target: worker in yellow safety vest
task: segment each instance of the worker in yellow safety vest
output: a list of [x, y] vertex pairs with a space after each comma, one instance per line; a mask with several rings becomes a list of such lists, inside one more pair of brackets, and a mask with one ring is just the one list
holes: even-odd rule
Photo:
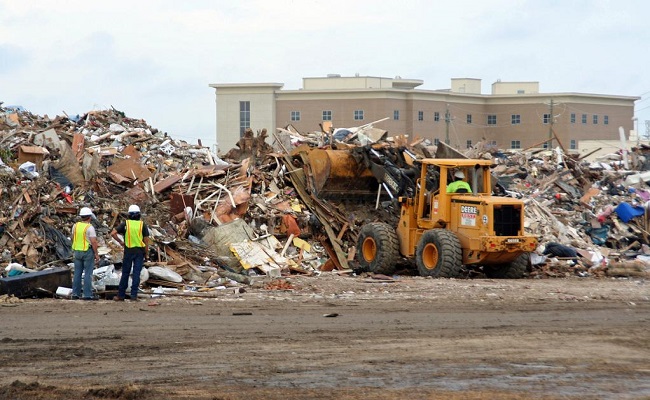
[[[72, 299], [95, 300], [98, 298], [92, 294], [92, 276], [95, 263], [99, 261], [98, 247], [98, 243], [95, 230], [90, 221], [94, 215], [91, 209], [87, 207], [82, 207], [79, 213], [81, 220], [75, 223], [72, 228], [72, 244], [74, 269], [73, 278]], [[82, 294], [82, 274], [83, 276], [83, 297]]]
[[448, 184], [446, 191], [448, 193], [461, 193], [459, 192], [468, 193], [472, 193], [471, 187], [468, 182], [464, 181], [465, 175], [463, 171], [457, 170], [454, 175], [454, 181]]
[[126, 296], [126, 291], [129, 286], [129, 275], [132, 274], [130, 289], [130, 300], [137, 301], [141, 273], [144, 262], [148, 258], [149, 231], [147, 226], [141, 219], [140, 207], [136, 205], [131, 205], [128, 210], [128, 219], [112, 230], [111, 235], [114, 239], [124, 247], [124, 254], [122, 264], [120, 281], [118, 287], [118, 293], [114, 300], [117, 301], [123, 301]]

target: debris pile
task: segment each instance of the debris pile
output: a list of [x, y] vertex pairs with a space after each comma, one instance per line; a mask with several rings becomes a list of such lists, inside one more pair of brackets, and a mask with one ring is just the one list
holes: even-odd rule
[[[585, 161], [576, 156], [567, 156], [563, 149], [559, 147], [554, 150], [540, 150], [511, 153], [506, 157], [495, 157], [502, 162], [493, 170], [502, 183], [507, 183], [508, 194], [525, 198], [528, 227], [529, 231], [540, 238], [541, 243], [546, 244], [547, 249], [540, 249], [540, 254], [567, 260], [573, 272], [585, 276], [589, 274], [604, 275], [610, 262], [626, 263], [645, 258], [649, 255], [650, 209], [650, 175], [647, 171], [648, 166], [643, 162], [649, 149], [644, 147], [636, 148], [632, 154], [631, 168], [624, 169], [620, 154], [607, 155], [607, 160]], [[575, 251], [574, 256], [552, 249], [548, 252], [548, 244], [560, 243]]]
[[[650, 246], [650, 148], [644, 145], [634, 148], [631, 153], [619, 152], [591, 161], [567, 151], [555, 136], [558, 146], [554, 149], [542, 148], [504, 151], [482, 142], [462, 153], [442, 143], [435, 146], [427, 140], [417, 139], [409, 142], [406, 136], [387, 137], [385, 132], [375, 140], [364, 137], [358, 141], [355, 135], [348, 135], [339, 143], [325, 131], [299, 135], [288, 128], [278, 130], [290, 133], [295, 147], [293, 152], [309, 172], [308, 182], [312, 192], [323, 195], [334, 187], [332, 179], [336, 174], [329, 170], [326, 175], [329, 180], [325, 183], [313, 166], [326, 163], [319, 160], [327, 158], [304, 147], [307, 143], [312, 150], [314, 143], [335, 143], [330, 148], [347, 149], [351, 157], [356, 158], [356, 165], [363, 165], [377, 177], [376, 168], [382, 168], [381, 174], [392, 175], [399, 183], [393, 192], [394, 196], [411, 194], [409, 187], [414, 185], [411, 160], [423, 158], [465, 158], [493, 160], [495, 167], [491, 170], [496, 183], [494, 194], [524, 199], [526, 215], [526, 232], [539, 238], [541, 245], [533, 255], [530, 277], [596, 276], [623, 276], [626, 271], [632, 271], [628, 276], [650, 276]], [[384, 221], [395, 227], [399, 208], [377, 201], [373, 215], [364, 218]], [[357, 198], [367, 176], [373, 182], [372, 175], [365, 176], [357, 174], [354, 188], [343, 188], [343, 192], [353, 190]], [[363, 219], [357, 224], [352, 223], [351, 229], [361, 226]], [[562, 252], [568, 250], [573, 254], [568, 255]], [[386, 211], [392, 211], [393, 215], [386, 215]]]
[[[6, 278], [54, 267], [72, 268], [70, 231], [81, 207], [91, 207], [96, 217], [93, 222], [99, 238], [101, 259], [95, 274], [95, 289], [109, 291], [119, 282], [122, 248], [108, 233], [124, 219], [129, 204], [139, 204], [153, 240], [143, 286], [160, 294], [179, 289], [204, 294], [235, 286], [258, 285], [275, 290], [291, 288], [275, 279], [292, 274], [316, 275], [324, 271], [353, 272], [358, 230], [363, 223], [381, 220], [394, 225], [400, 214], [394, 197], [411, 193], [415, 185], [414, 170], [417, 158], [446, 157], [455, 150], [420, 139], [410, 140], [404, 136], [387, 137], [387, 132], [370, 125], [336, 130], [324, 125], [320, 132], [300, 133], [290, 126], [271, 133], [247, 130], [235, 148], [220, 157], [207, 147], [176, 140], [140, 119], [130, 118], [117, 109], [91, 111], [83, 115], [50, 117], [35, 115], [26, 110], [3, 108], [0, 102], [0, 262]], [[650, 254], [648, 213], [650, 172], [644, 148], [636, 149], [630, 167], [624, 169], [621, 158], [590, 163], [568, 155], [562, 149], [506, 152], [479, 144], [461, 156], [494, 160], [501, 194], [525, 198], [527, 230], [548, 246], [537, 251], [530, 276], [546, 277], [571, 275], [592, 276], [646, 276], [645, 259]], [[558, 243], [576, 251], [571, 257], [555, 254], [550, 243]], [[335, 157], [337, 164], [351, 167], [335, 170], [327, 165]], [[378, 184], [377, 174], [395, 178]]]
[[129, 204], [138, 204], [148, 225], [153, 243], [146, 266], [148, 274], [143, 281], [148, 287], [187, 288], [198, 291], [256, 283], [256, 277], [277, 277], [289, 273], [312, 274], [319, 271], [327, 256], [322, 245], [310, 240], [315, 236], [310, 227], [310, 215], [284, 176], [280, 154], [275, 154], [264, 139], [265, 131], [256, 137], [250, 131], [242, 138], [239, 151], [231, 151], [226, 162], [211, 152], [209, 148], [173, 139], [140, 119], [133, 119], [116, 109], [93, 111], [81, 116], [48, 118], [24, 111], [0, 108], [1, 180], [0, 236], [3, 276], [10, 277], [54, 267], [72, 268], [70, 230], [81, 207], [90, 207], [95, 213], [93, 224], [98, 234], [100, 259], [95, 275], [95, 289], [111, 288], [119, 282], [122, 248], [108, 233], [125, 218]]

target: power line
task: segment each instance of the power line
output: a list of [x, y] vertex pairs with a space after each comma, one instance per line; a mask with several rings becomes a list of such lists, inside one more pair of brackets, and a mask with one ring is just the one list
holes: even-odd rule
[[636, 112], [644, 110], [650, 108], [650, 104], [649, 106], [647, 106], [643, 108], [636, 110], [634, 111]]

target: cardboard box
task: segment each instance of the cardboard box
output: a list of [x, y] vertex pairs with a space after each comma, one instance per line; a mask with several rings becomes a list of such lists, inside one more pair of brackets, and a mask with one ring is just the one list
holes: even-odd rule
[[37, 171], [41, 170], [42, 163], [45, 157], [49, 152], [46, 148], [37, 146], [29, 146], [23, 145], [19, 147], [18, 158], [18, 163], [19, 165], [29, 161], [36, 165]]

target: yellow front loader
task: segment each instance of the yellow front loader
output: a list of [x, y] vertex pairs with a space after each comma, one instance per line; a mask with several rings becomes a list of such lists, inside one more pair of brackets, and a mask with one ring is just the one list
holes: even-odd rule
[[[463, 266], [470, 269], [481, 267], [486, 275], [493, 278], [522, 278], [526, 273], [529, 262], [529, 253], [537, 248], [537, 239], [524, 233], [524, 204], [522, 200], [507, 197], [493, 196], [489, 160], [455, 159], [422, 159], [420, 173], [415, 183], [415, 192], [413, 196], [403, 196], [398, 199], [401, 205], [400, 219], [397, 228], [381, 222], [370, 223], [363, 226], [358, 237], [357, 258], [362, 267], [372, 272], [389, 274], [393, 272], [400, 255], [415, 261], [420, 275], [439, 277], [460, 277]], [[448, 193], [447, 188], [456, 171], [462, 171], [472, 191], [467, 193]]]

